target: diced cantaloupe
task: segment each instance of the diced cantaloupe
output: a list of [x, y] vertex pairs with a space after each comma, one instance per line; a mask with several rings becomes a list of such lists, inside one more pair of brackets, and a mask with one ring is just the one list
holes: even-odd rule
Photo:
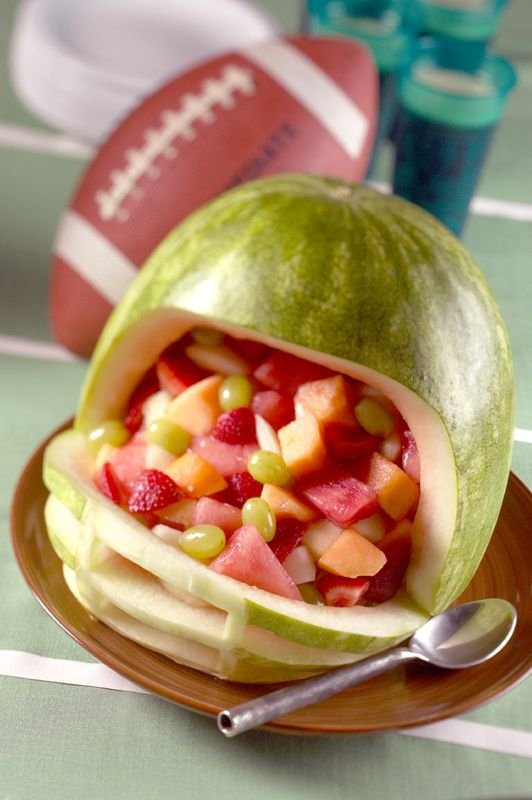
[[331, 377], [305, 383], [298, 388], [294, 400], [296, 418], [304, 418], [310, 414], [318, 420], [321, 425], [333, 422], [357, 426], [349, 396], [347, 383], [341, 375], [336, 375]]
[[304, 503], [287, 489], [273, 484], [264, 484], [261, 494], [261, 498], [266, 501], [278, 519], [291, 518], [296, 519], [302, 522], [308, 522], [316, 519], [317, 513], [315, 510]]
[[393, 519], [397, 521], [405, 517], [417, 502], [419, 495], [419, 487], [401, 468], [377, 452], [372, 455], [368, 474], [367, 483], [375, 490], [379, 506]]
[[220, 375], [213, 375], [198, 382], [187, 388], [172, 401], [168, 407], [165, 416], [175, 422], [192, 435], [205, 435], [211, 432], [218, 417], [222, 410], [219, 403], [219, 390], [224, 378]]
[[318, 566], [322, 569], [333, 574], [351, 578], [356, 578], [360, 576], [373, 576], [386, 564], [386, 556], [382, 551], [353, 529], [347, 527], [335, 540], [319, 559]]
[[174, 481], [192, 497], [199, 497], [213, 494], [226, 488], [228, 483], [212, 465], [193, 452], [188, 451], [170, 464], [165, 471]]
[[323, 466], [327, 458], [327, 451], [321, 433], [319, 422], [312, 414], [298, 419], [279, 429], [278, 434], [282, 457], [291, 473], [296, 478], [318, 470]]
[[317, 561], [339, 536], [343, 529], [326, 519], [322, 519], [310, 524], [302, 540], [316, 561]]

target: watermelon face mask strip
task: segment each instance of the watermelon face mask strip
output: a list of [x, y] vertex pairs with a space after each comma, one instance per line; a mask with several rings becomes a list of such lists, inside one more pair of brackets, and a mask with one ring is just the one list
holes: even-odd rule
[[[86, 575], [105, 562], [109, 549], [177, 590], [181, 602], [213, 605], [227, 614], [222, 641], [249, 654], [242, 637], [249, 626], [274, 636], [279, 647], [277, 665], [291, 663], [290, 677], [301, 677], [311, 661], [308, 647], [358, 660], [406, 638], [430, 615], [451, 604], [467, 585], [486, 548], [498, 514], [508, 474], [513, 422], [513, 388], [511, 363], [505, 329], [482, 275], [460, 243], [430, 216], [406, 202], [360, 186], [308, 176], [287, 175], [243, 185], [193, 215], [161, 244], [112, 316], [97, 347], [84, 388], [74, 431], [49, 446], [45, 472], [48, 487], [82, 524]], [[382, 569], [402, 561], [408, 540], [407, 574], [398, 593], [380, 597], [373, 593]], [[104, 441], [98, 453], [85, 456], [86, 436], [114, 420], [127, 429], [128, 442]], [[137, 581], [134, 596], [114, 595], [126, 614], [145, 615]], [[133, 490], [141, 459], [144, 493], [129, 513], [122, 489]], [[199, 559], [180, 550], [182, 530], [196, 528], [188, 538]], [[150, 625], [168, 625], [168, 617], [160, 606], [150, 611]], [[253, 563], [257, 582], [242, 570], [242, 562]], [[242, 520], [242, 507], [255, 497], [265, 502], [251, 505]], [[90, 525], [85, 519], [84, 495], [92, 508]], [[390, 486], [401, 484], [399, 509]], [[215, 342], [204, 337], [205, 329], [214, 329]], [[287, 655], [297, 643], [306, 653]], [[155, 425], [162, 415], [171, 425]], [[353, 464], [345, 471], [346, 452]]]

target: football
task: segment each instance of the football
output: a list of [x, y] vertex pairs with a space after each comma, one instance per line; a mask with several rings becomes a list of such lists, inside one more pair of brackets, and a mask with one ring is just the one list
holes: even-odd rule
[[345, 38], [299, 36], [273, 39], [249, 49], [235, 51], [204, 63], [175, 78], [140, 103], [116, 128], [91, 161], [60, 221], [54, 245], [50, 287], [50, 321], [54, 337], [71, 352], [89, 357], [105, 322], [140, 267], [164, 236], [193, 210], [229, 188], [256, 177], [287, 172], [312, 173], [358, 181], [365, 177], [373, 143], [378, 103], [378, 78], [370, 53], [357, 41]]

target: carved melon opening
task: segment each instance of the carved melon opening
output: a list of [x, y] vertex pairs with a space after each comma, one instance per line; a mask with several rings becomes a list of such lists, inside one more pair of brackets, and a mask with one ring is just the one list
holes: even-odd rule
[[112, 348], [106, 347], [106, 357], [99, 365], [97, 352], [91, 381], [85, 388], [76, 424], [78, 428], [87, 431], [105, 420], [124, 417], [127, 400], [142, 377], [164, 349], [195, 328], [210, 326], [236, 339], [250, 340], [323, 366], [381, 392], [395, 407], [413, 434], [418, 449], [421, 468], [420, 495], [412, 527], [413, 549], [406, 577], [407, 591], [416, 603], [430, 611], [439, 577], [450, 548], [456, 520], [457, 502], [455, 466], [449, 438], [438, 414], [413, 392], [392, 379], [361, 365], [313, 351], [241, 328], [180, 311], [163, 309], [149, 314], [126, 331]]

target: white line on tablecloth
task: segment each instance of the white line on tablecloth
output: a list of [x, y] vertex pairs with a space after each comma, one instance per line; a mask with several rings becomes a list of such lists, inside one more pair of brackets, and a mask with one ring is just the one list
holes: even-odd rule
[[[8, 123], [0, 122], [0, 147], [18, 149], [38, 153], [79, 158], [91, 158], [97, 149], [88, 144], [69, 137], [62, 134], [50, 133]], [[474, 197], [471, 209], [475, 215], [509, 219], [517, 221], [532, 221], [532, 204], [499, 200], [494, 198]], [[382, 191], [389, 192], [391, 187], [387, 184], [369, 181], [371, 185]]]
[[[102, 664], [46, 657], [23, 651], [0, 650], [0, 675], [40, 681], [147, 694], [146, 690], [129, 681]], [[532, 733], [524, 731], [458, 719], [451, 719], [429, 725], [399, 732], [404, 735], [465, 746], [473, 747], [509, 755], [532, 758]]]
[[[474, 215], [528, 222], [532, 221], [532, 204], [502, 200], [477, 196], [472, 199], [470, 209]], [[368, 184], [382, 192], [389, 193], [392, 187], [386, 183], [372, 181], [368, 181]]]
[[92, 156], [95, 150], [92, 146], [62, 134], [50, 133], [7, 123], [0, 123], [0, 146], [29, 151], [37, 153], [41, 153], [85, 159]]
[[514, 441], [522, 443], [532, 444], [532, 430], [529, 430], [521, 428], [516, 428], [514, 432]]
[[56, 361], [63, 361], [70, 362], [79, 360], [75, 355], [59, 345], [49, 342], [40, 341], [17, 337], [0, 335], [0, 355], [14, 356], [19, 357]]
[[0, 675], [33, 680], [108, 689], [146, 693], [147, 691], [126, 679], [101, 663], [90, 663], [64, 659], [46, 657], [23, 651], [7, 650], [0, 650]]
[[512, 729], [461, 719], [450, 719], [418, 728], [399, 731], [404, 735], [428, 739], [465, 746], [469, 746], [510, 755], [532, 758], [532, 732]]

